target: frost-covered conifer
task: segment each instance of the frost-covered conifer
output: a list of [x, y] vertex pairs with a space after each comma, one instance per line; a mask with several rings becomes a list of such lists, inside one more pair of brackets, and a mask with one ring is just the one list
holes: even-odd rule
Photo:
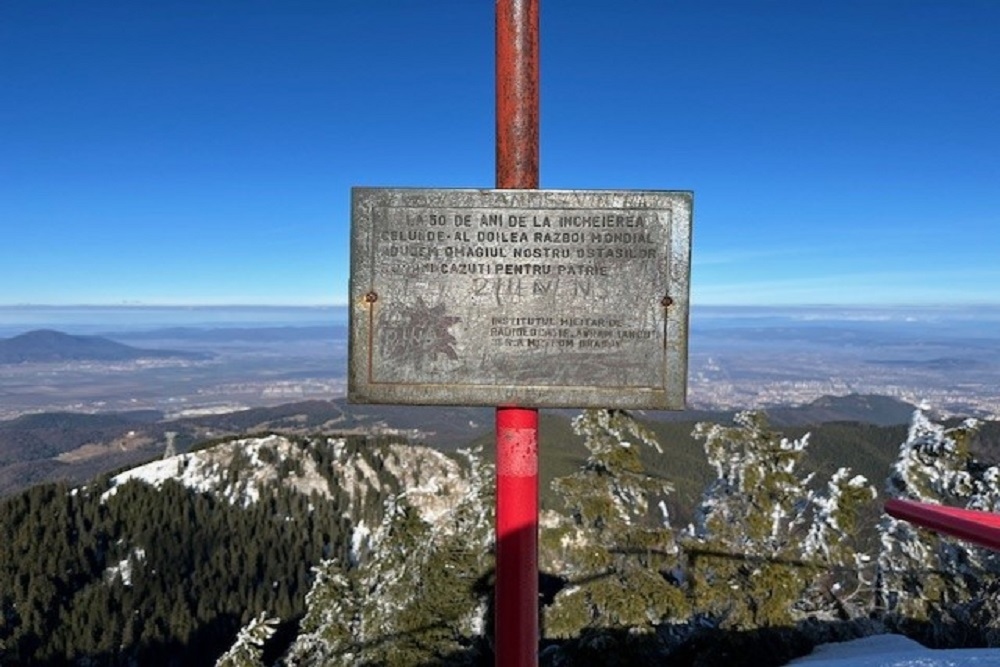
[[702, 440], [709, 463], [718, 477], [706, 490], [686, 546], [696, 608], [716, 619], [725, 627], [744, 629], [792, 622], [804, 613], [815, 614], [839, 608], [841, 614], [844, 587], [857, 588], [853, 573], [867, 558], [855, 550], [851, 539], [858, 510], [875, 495], [865, 479], [841, 468], [830, 480], [825, 496], [809, 488], [812, 476], [801, 476], [797, 469], [808, 445], [808, 435], [792, 441], [771, 430], [763, 413], [746, 412], [736, 415], [734, 427], [703, 423], [697, 425], [693, 435]]
[[216, 667], [262, 667], [263, 646], [270, 637], [274, 634], [278, 620], [270, 617], [263, 611], [240, 630], [232, 647], [217, 660]]
[[900, 447], [899, 454], [887, 482], [887, 494], [891, 497], [905, 498], [925, 502], [937, 502], [952, 501], [960, 503], [964, 506], [970, 503], [978, 504], [984, 501], [989, 492], [982, 484], [984, 471], [976, 471], [970, 448], [970, 443], [979, 425], [975, 420], [967, 420], [957, 427], [948, 428], [930, 421], [922, 410], [916, 410], [912, 418], [907, 439]]
[[842, 467], [835, 472], [827, 483], [827, 494], [814, 493], [810, 494], [811, 508], [810, 526], [802, 546], [803, 558], [822, 573], [810, 582], [798, 605], [802, 611], [812, 613], [835, 610], [840, 617], [862, 616], [870, 603], [874, 578], [872, 556], [858, 547], [859, 517], [864, 507], [877, 497], [875, 489], [863, 475], [852, 475], [850, 469]]
[[542, 548], [544, 560], [569, 582], [544, 612], [545, 634], [554, 637], [573, 637], [588, 629], [607, 628], [649, 629], [662, 620], [686, 618], [689, 606], [681, 588], [668, 580], [678, 565], [678, 550], [662, 500], [671, 489], [669, 484], [646, 473], [638, 452], [641, 445], [661, 449], [650, 431], [622, 410], [587, 410], [572, 421], [575, 432], [583, 436], [590, 455], [581, 470], [552, 484], [562, 498], [570, 517], [547, 529], [543, 535]]
[[330, 561], [318, 569], [316, 582], [307, 599], [307, 613], [301, 624], [302, 631], [284, 661], [289, 665], [374, 665], [395, 666], [428, 664], [445, 655], [474, 654], [469, 648], [482, 640], [486, 613], [486, 600], [478, 593], [493, 564], [492, 469], [483, 462], [478, 452], [465, 452], [469, 481], [467, 493], [453, 506], [430, 522], [422, 518], [405, 491], [387, 501], [382, 521], [369, 537], [367, 551], [360, 555], [355, 567]]
[[[881, 549], [879, 557], [879, 602], [886, 611], [897, 617], [927, 620], [966, 614], [970, 605], [977, 605], [984, 591], [998, 588], [1000, 570], [995, 553], [885, 515], [879, 526]], [[1000, 489], [997, 484], [1000, 473], [996, 467], [983, 465], [973, 458], [970, 447], [979, 426], [973, 419], [951, 428], [930, 421], [921, 410], [914, 412], [906, 441], [902, 443], [886, 486], [887, 496], [955, 507], [992, 511], [1000, 510]]]

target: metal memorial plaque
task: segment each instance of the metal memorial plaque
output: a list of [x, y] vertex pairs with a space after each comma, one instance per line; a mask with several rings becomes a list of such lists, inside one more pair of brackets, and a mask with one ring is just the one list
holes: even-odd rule
[[691, 192], [639, 191], [463, 190], [355, 188], [352, 192], [349, 401], [360, 403], [684, 409], [686, 393], [690, 247], [693, 196]]

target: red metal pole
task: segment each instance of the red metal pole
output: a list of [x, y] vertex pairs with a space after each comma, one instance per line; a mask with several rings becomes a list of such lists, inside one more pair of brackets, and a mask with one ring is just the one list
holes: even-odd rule
[[[501, 667], [532, 667], [538, 665], [538, 565], [537, 561], [538, 507], [538, 410], [529, 408], [498, 407], [496, 412], [497, 446], [495, 629], [495, 664]], [[538, 187], [539, 125], [538, 0], [496, 0], [496, 184], [498, 189], [533, 189]]]
[[502, 667], [528, 667], [538, 665], [538, 572], [537, 549], [538, 511], [538, 463], [537, 434], [538, 414], [536, 409], [498, 408], [496, 413], [497, 431], [496, 567], [495, 596], [495, 665]]
[[496, 0], [496, 179], [498, 188], [536, 189], [539, 183], [539, 91], [538, 0]]

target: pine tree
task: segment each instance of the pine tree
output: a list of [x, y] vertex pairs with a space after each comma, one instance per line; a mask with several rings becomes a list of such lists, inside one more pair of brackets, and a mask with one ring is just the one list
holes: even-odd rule
[[275, 632], [278, 620], [270, 617], [265, 612], [261, 612], [239, 631], [237, 638], [232, 647], [221, 656], [215, 664], [215, 667], [263, 667], [263, 646]]
[[388, 667], [436, 663], [443, 655], [475, 654], [483, 633], [486, 608], [476, 591], [480, 582], [486, 578], [492, 566], [493, 518], [488, 510], [492, 496], [492, 468], [484, 464], [478, 452], [463, 452], [468, 468], [466, 492], [454, 505], [430, 521], [424, 519], [405, 491], [386, 500], [381, 520], [357, 555], [356, 565], [328, 559], [317, 569], [315, 582], [307, 597], [307, 612], [301, 624], [301, 633], [285, 658], [288, 665], [383, 665]]
[[[663, 500], [672, 489], [668, 483], [646, 473], [638, 449], [644, 445], [662, 451], [652, 432], [623, 410], [587, 410], [573, 420], [573, 427], [590, 453], [580, 471], [554, 481], [553, 487], [562, 499], [569, 516], [546, 528], [542, 538], [543, 561], [568, 580], [566, 587], [559, 591], [543, 616], [545, 632], [550, 637], [575, 637], [586, 631], [614, 628], [630, 628], [649, 631], [660, 621], [685, 618], [690, 611], [684, 592], [670, 579], [678, 564], [678, 549]], [[591, 635], [597, 642], [600, 632]]]
[[758, 412], [740, 412], [735, 418], [735, 427], [698, 423], [693, 436], [702, 439], [709, 462], [718, 477], [707, 489], [696, 516], [696, 524], [687, 531], [692, 540], [686, 544], [690, 566], [691, 585], [696, 607], [725, 628], [742, 629], [791, 624], [806, 613], [824, 613], [824, 607], [842, 608], [840, 593], [845, 587], [858, 588], [852, 572], [868, 558], [855, 549], [850, 539], [858, 511], [875, 496], [865, 479], [841, 468], [830, 481], [826, 497], [811, 489], [812, 475], [802, 476], [796, 471], [808, 445], [808, 435], [792, 441], [771, 430], [764, 415]]
[[878, 495], [864, 476], [851, 474], [849, 468], [839, 468], [828, 481], [826, 496], [814, 492], [810, 496], [812, 513], [810, 526], [803, 544], [803, 557], [811, 563], [819, 563], [822, 575], [813, 579], [798, 604], [801, 610], [816, 616], [833, 611], [844, 620], [864, 615], [870, 605], [875, 577], [872, 559], [869, 553], [862, 549], [857, 538], [860, 532], [859, 519], [865, 509]]
[[[878, 561], [878, 590], [880, 607], [893, 618], [952, 623], [957, 619], [983, 627], [997, 625], [996, 592], [1000, 587], [1000, 563], [996, 554], [950, 537], [926, 530], [908, 522], [885, 516], [879, 524], [881, 550]], [[914, 414], [906, 440], [900, 445], [898, 458], [887, 481], [887, 496], [950, 506], [990, 511], [1000, 511], [1000, 468], [981, 464], [974, 459], [970, 446], [980, 426], [973, 419], [948, 428], [933, 422], [919, 409]], [[977, 621], [969, 618], [970, 610], [976, 610]]]

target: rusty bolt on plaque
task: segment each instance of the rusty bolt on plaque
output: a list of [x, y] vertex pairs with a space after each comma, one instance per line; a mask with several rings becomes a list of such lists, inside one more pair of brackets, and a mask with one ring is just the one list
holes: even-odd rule
[[373, 303], [378, 300], [378, 296], [376, 292], [373, 291], [366, 293], [364, 299], [366, 303]]
[[661, 301], [661, 305], [665, 308], [669, 307], [674, 304], [674, 300], [669, 296], [664, 296]]

